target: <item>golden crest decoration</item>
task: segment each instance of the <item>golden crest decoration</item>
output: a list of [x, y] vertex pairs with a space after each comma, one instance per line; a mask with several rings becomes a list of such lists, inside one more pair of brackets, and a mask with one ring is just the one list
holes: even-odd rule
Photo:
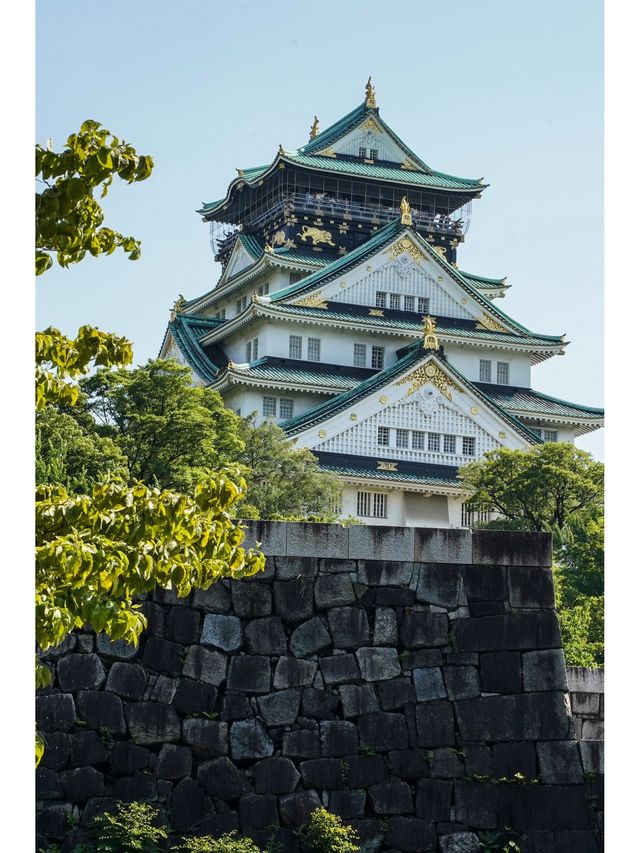
[[406, 396], [408, 396], [412, 394], [425, 384], [433, 384], [450, 402], [452, 398], [450, 387], [464, 394], [464, 389], [446, 375], [439, 366], [432, 361], [422, 365], [402, 379], [394, 384], [398, 386], [410, 383]]

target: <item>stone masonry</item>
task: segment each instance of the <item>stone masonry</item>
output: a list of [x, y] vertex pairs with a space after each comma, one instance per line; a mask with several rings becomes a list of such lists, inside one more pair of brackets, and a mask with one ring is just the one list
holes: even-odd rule
[[[117, 800], [150, 802], [159, 808], [175, 834], [221, 834], [235, 829], [264, 845], [274, 830], [286, 853], [299, 853], [297, 830], [321, 803], [356, 827], [366, 851], [475, 853], [514, 841], [524, 853], [595, 853], [602, 849], [603, 769], [601, 747], [585, 747], [585, 725], [599, 722], [600, 706], [578, 720], [582, 741], [578, 744], [554, 603], [550, 539], [546, 534], [255, 522], [247, 523], [246, 542], [258, 541], [268, 558], [265, 573], [246, 580], [219, 583], [184, 600], [159, 589], [143, 606], [149, 623], [138, 649], [81, 631], [45, 657], [55, 676], [51, 687], [37, 694], [37, 721], [48, 745], [37, 775], [37, 848], [56, 843], [69, 852], [93, 815], [112, 808]], [[571, 686], [574, 706], [592, 691]]]

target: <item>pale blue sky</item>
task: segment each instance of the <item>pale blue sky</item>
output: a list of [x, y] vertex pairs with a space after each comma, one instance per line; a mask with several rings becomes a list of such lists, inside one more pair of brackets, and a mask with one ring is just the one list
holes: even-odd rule
[[[192, 0], [95, 3], [37, 2], [37, 138], [41, 143], [51, 136], [57, 149], [85, 118], [92, 117], [155, 159], [156, 170], [145, 184], [114, 186], [106, 205], [106, 223], [142, 240], [143, 258], [135, 264], [118, 255], [85, 262], [69, 270], [54, 269], [38, 281], [37, 327], [52, 324], [71, 334], [84, 322], [126, 335], [134, 342], [137, 363], [157, 355], [171, 306], [179, 291], [190, 298], [212, 287], [220, 273], [209, 246], [208, 228], [194, 212], [201, 202], [221, 197], [237, 168], [270, 162], [279, 144], [292, 149], [305, 143], [314, 113], [324, 128], [362, 101], [365, 79], [372, 74], [382, 118], [433, 168], [467, 177], [484, 177], [491, 185], [474, 205], [471, 228], [458, 256], [461, 269], [491, 276], [507, 276], [512, 288], [498, 306], [536, 332], [568, 335], [568, 353], [534, 368], [534, 386], [551, 394], [590, 405], [602, 405], [603, 141], [602, 4], [597, 0], [539, 0], [534, 4], [504, 0], [458, 0], [450, 4], [425, 0], [391, 4], [377, 0], [326, 0], [322, 3]], [[578, 443], [602, 458], [602, 433], [594, 433]]]

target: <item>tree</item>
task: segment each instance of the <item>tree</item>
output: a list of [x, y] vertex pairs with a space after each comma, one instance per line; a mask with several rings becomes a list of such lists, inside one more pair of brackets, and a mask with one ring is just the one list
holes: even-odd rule
[[36, 274], [40, 275], [52, 266], [54, 252], [60, 266], [65, 267], [82, 260], [88, 251], [93, 256], [113, 253], [118, 247], [129, 253], [129, 259], [136, 260], [140, 257], [140, 242], [102, 225], [104, 215], [101, 206], [93, 197], [94, 191], [101, 189], [100, 198], [106, 197], [115, 175], [130, 184], [150, 177], [153, 167], [153, 159], [147, 155], [139, 155], [132, 146], [114, 136], [96, 121], [88, 120], [82, 124], [79, 132], [68, 137], [65, 148], [59, 153], [52, 151], [50, 143], [46, 149], [36, 144], [36, 178], [47, 187], [36, 195], [36, 249], [35, 260]]

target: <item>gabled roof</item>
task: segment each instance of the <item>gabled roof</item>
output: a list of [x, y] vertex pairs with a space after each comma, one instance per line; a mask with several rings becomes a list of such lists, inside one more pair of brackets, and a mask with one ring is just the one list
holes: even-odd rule
[[368, 480], [409, 483], [424, 486], [459, 488], [458, 468], [454, 466], [393, 460], [396, 469], [392, 471], [379, 469], [375, 458], [325, 452], [314, 449], [313, 454], [318, 458], [319, 468], [347, 479]]
[[597, 407], [591, 407], [562, 400], [532, 389], [514, 386], [506, 386], [474, 382], [473, 385], [500, 406], [513, 414], [533, 418], [540, 416], [562, 420], [581, 420], [590, 421], [604, 418], [604, 409]]
[[225, 363], [224, 353], [216, 346], [203, 349], [199, 341], [202, 335], [225, 322], [214, 318], [207, 318], [191, 316], [183, 313], [179, 313], [169, 322], [161, 350], [162, 351], [169, 335], [173, 338], [186, 362], [205, 383], [210, 383]]
[[508, 288], [512, 286], [506, 283], [506, 277], [500, 278], [491, 278], [463, 271], [458, 269], [458, 274], [468, 281], [472, 285], [482, 291], [486, 290], [490, 291]]
[[247, 364], [229, 364], [217, 377], [216, 384], [238, 381], [242, 383], [294, 387], [300, 386], [311, 392], [334, 394], [353, 389], [377, 371], [370, 369], [303, 361], [274, 357], [263, 357]]

